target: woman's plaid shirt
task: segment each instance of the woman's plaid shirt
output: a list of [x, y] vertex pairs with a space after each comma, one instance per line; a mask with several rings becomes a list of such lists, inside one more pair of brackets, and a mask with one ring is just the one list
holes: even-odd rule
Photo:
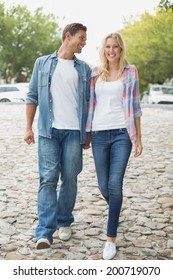
[[[130, 137], [132, 143], [135, 143], [136, 137], [136, 131], [134, 119], [141, 116], [142, 114], [140, 105], [139, 84], [138, 73], [137, 68], [133, 65], [127, 65], [124, 69], [122, 73], [121, 78], [123, 85], [123, 108], [126, 127]], [[96, 67], [93, 71], [93, 73], [90, 85], [90, 98], [88, 116], [86, 127], [86, 131], [88, 132], [92, 130], [92, 121], [95, 107], [96, 103], [95, 87], [94, 82], [94, 77], [98, 75], [98, 71]], [[100, 114], [102, 113], [101, 111]]]

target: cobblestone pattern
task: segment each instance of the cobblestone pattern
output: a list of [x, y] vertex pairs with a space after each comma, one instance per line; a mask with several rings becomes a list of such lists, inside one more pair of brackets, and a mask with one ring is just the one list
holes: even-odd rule
[[[34, 229], [37, 223], [37, 190], [38, 186], [37, 159], [37, 143], [28, 147], [23, 140], [25, 129], [25, 104], [0, 104], [0, 211], [0, 259], [11, 260], [33, 260], [57, 259], [92, 260], [102, 259], [102, 251], [104, 246], [107, 220], [107, 207], [98, 190], [96, 177], [91, 149], [84, 151], [84, 167], [78, 181], [78, 195], [74, 212], [75, 220], [72, 226], [72, 237], [69, 241], [63, 242], [59, 240], [57, 231], [54, 235], [54, 242], [50, 249], [40, 250], [35, 249]], [[143, 109], [142, 123], [143, 143], [144, 148], [142, 157], [134, 158], [132, 152], [124, 182], [124, 197], [118, 233], [116, 260], [128, 260], [173, 259], [173, 135], [173, 111], [166, 108], [147, 108]], [[37, 139], [36, 121], [34, 125]]]

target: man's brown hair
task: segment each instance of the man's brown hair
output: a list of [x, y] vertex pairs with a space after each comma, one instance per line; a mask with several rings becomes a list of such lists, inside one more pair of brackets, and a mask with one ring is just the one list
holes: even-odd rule
[[66, 25], [64, 29], [63, 28], [62, 39], [64, 42], [66, 35], [66, 33], [69, 32], [71, 36], [73, 36], [80, 30], [82, 30], [86, 32], [87, 31], [87, 27], [80, 23], [73, 23]]

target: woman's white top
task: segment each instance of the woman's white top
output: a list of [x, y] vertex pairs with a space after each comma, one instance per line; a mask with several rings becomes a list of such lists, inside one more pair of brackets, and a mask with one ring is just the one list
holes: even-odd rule
[[123, 110], [123, 85], [121, 80], [120, 79], [115, 81], [109, 82], [102, 81], [101, 77], [100, 76], [97, 80], [95, 85], [96, 103], [93, 120], [92, 125], [92, 131], [107, 130], [114, 129], [125, 128], [125, 122]]
[[74, 66], [74, 60], [69, 60], [58, 58], [58, 62], [53, 74], [50, 88], [52, 96], [53, 122], [52, 127], [59, 129], [64, 129], [79, 130], [78, 110], [77, 97], [78, 74]]

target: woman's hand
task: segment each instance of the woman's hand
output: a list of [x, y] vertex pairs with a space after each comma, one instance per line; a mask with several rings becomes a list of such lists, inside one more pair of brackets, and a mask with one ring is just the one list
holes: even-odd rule
[[91, 138], [91, 134], [89, 131], [87, 135], [87, 140], [85, 144], [83, 144], [83, 149], [87, 149], [90, 148]]
[[141, 138], [137, 138], [135, 144], [135, 150], [134, 157], [137, 157], [141, 155], [142, 153], [143, 148]]

